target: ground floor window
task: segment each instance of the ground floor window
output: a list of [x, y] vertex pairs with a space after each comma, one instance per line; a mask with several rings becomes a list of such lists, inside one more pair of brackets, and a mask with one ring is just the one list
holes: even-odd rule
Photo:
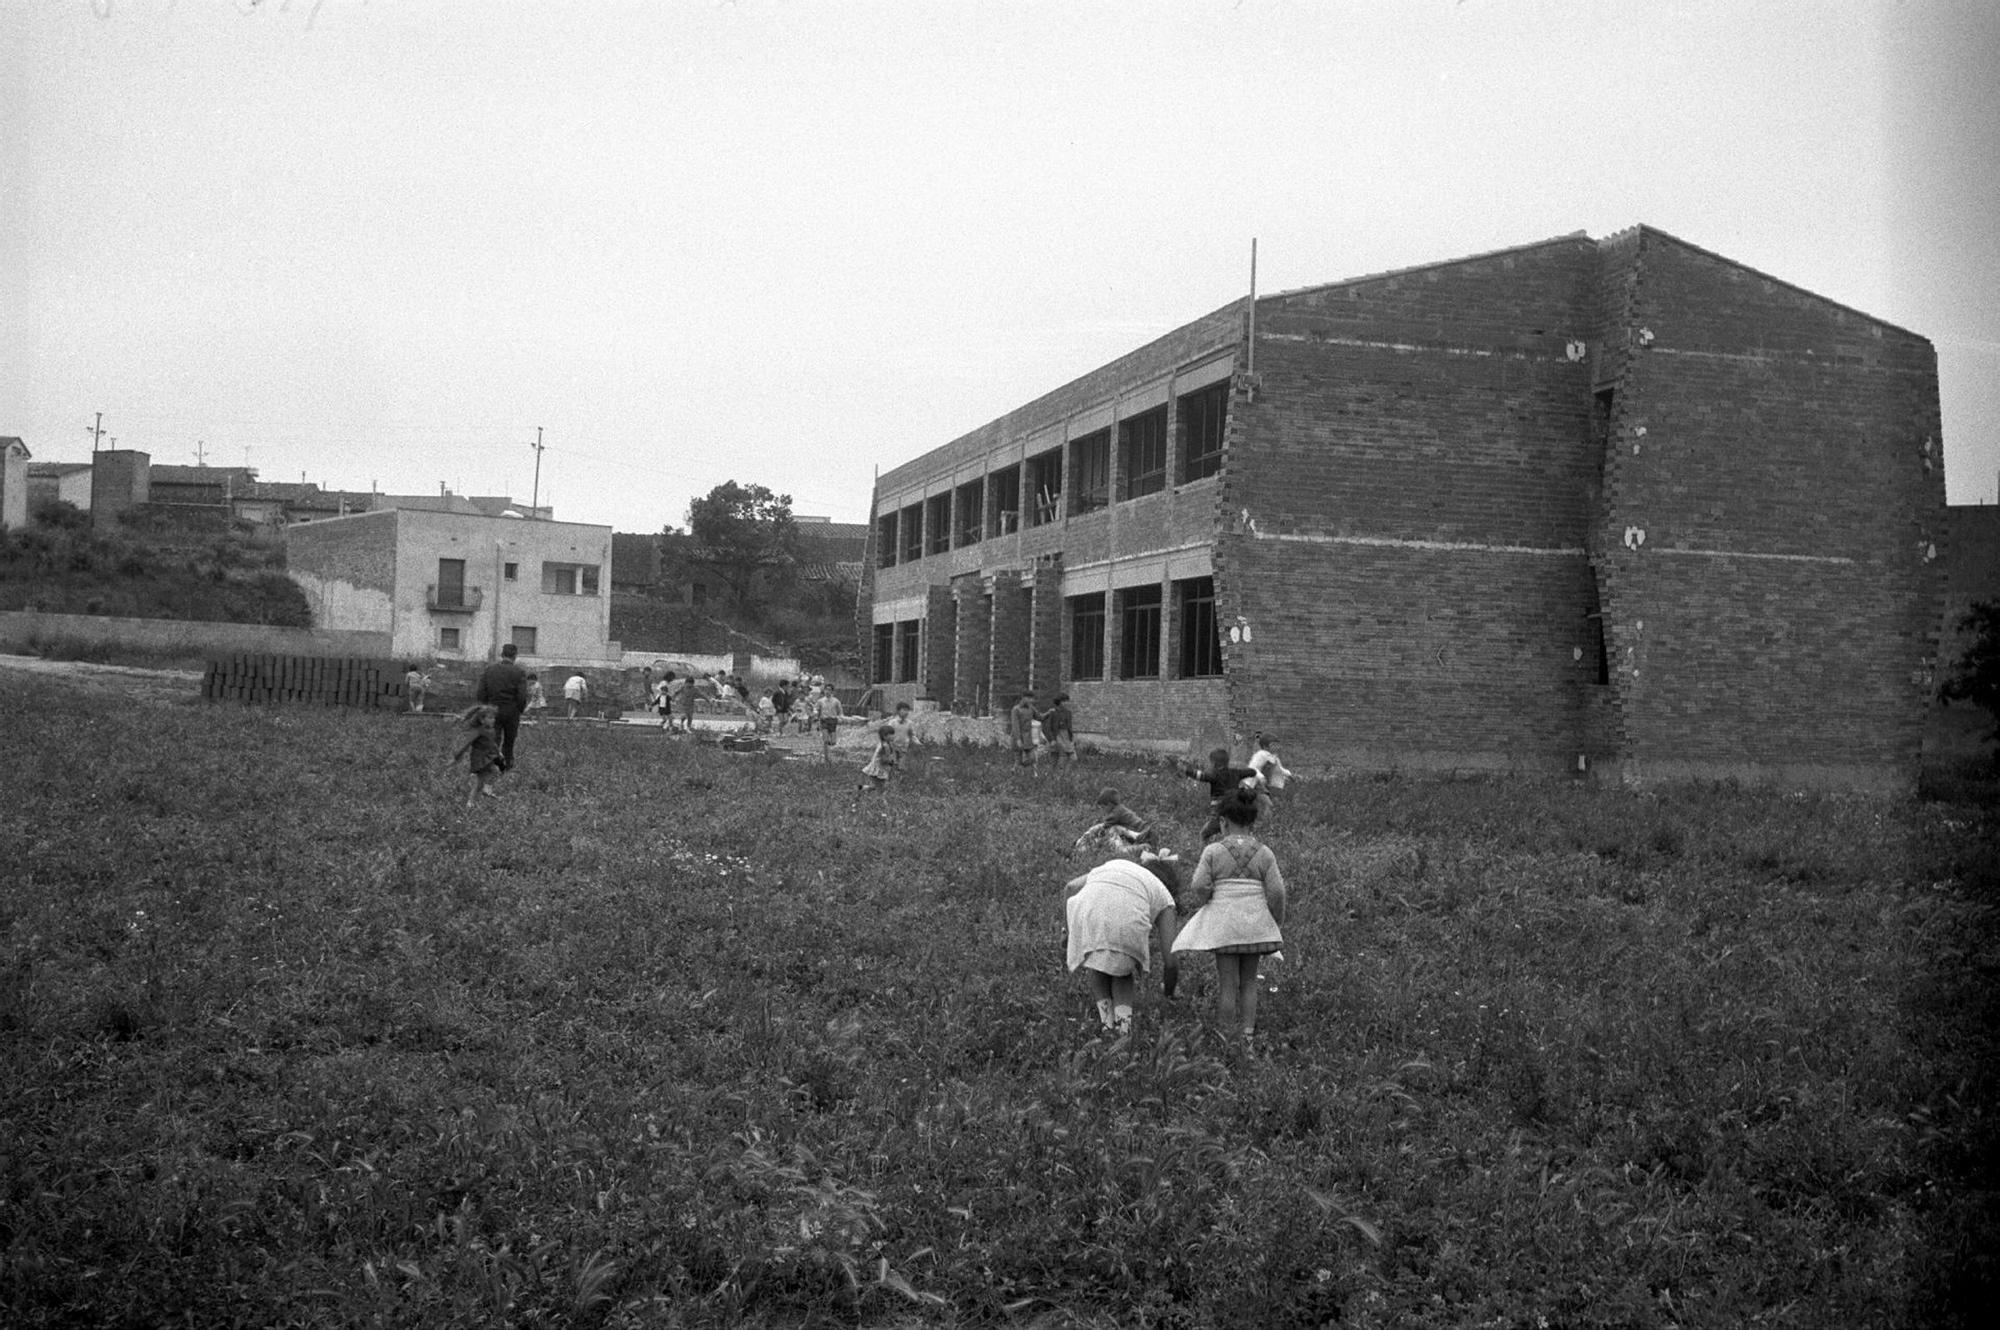
[[1119, 657], [1119, 677], [1126, 679], [1158, 678], [1160, 674], [1162, 595], [1160, 585], [1123, 589], [1116, 593], [1121, 633]]
[[537, 628], [532, 626], [513, 626], [511, 630], [511, 640], [519, 654], [532, 656], [536, 654]]
[[1069, 597], [1070, 654], [1068, 677], [1073, 680], [1100, 680], [1104, 676], [1105, 596], [1102, 592]]
[[878, 683], [891, 682], [895, 662], [894, 645], [895, 625], [891, 623], [873, 624], [872, 681]]
[[921, 620], [910, 620], [898, 625], [897, 661], [895, 683], [911, 683], [917, 680], [919, 671], [921, 638], [920, 634]]
[[1212, 576], [1178, 581], [1174, 584], [1178, 624], [1178, 665], [1180, 677], [1189, 678], [1221, 675], [1223, 671], [1221, 643], [1216, 624], [1214, 586]]
[[461, 646], [461, 629], [454, 627], [440, 627], [439, 632], [439, 648], [450, 650], [458, 650]]

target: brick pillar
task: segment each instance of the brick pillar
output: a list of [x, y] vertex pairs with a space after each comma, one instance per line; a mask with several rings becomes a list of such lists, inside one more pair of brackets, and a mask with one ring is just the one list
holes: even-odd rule
[[996, 714], [1011, 706], [1017, 696], [1028, 689], [1030, 674], [1031, 594], [1018, 571], [1005, 571], [993, 575], [991, 651], [992, 708]]
[[1108, 682], [1122, 677], [1120, 670], [1123, 636], [1123, 625], [1118, 590], [1106, 590], [1105, 597], [1104, 671], [1103, 676]]
[[980, 715], [989, 700], [990, 668], [990, 645], [992, 634], [992, 597], [986, 593], [981, 579], [974, 575], [956, 580], [951, 589], [955, 610], [953, 687], [951, 710], [962, 715]]
[[1064, 659], [1062, 651], [1063, 605], [1060, 556], [1053, 556], [1038, 563], [1031, 592], [1028, 687], [1040, 698], [1049, 697], [1062, 689]]
[[936, 700], [943, 706], [952, 706], [956, 663], [956, 607], [951, 588], [934, 585], [928, 588], [924, 625], [924, 643], [920, 677], [923, 697]]
[[1180, 671], [1181, 662], [1180, 648], [1181, 611], [1173, 582], [1169, 580], [1162, 583], [1161, 616], [1161, 647], [1160, 678], [1173, 679], [1182, 677]]

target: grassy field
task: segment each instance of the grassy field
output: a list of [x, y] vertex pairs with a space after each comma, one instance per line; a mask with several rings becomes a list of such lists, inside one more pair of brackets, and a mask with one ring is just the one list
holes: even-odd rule
[[505, 801], [465, 810], [443, 723], [384, 714], [236, 708], [0, 674], [8, 749], [0, 834], [0, 1321], [8, 1325], [311, 1325], [1772, 1326], [1967, 1325], [1994, 1297], [1997, 824], [1992, 786], [1967, 781], [1906, 803], [1703, 788], [1639, 795], [1574, 786], [1363, 778], [1304, 783], [1268, 836], [1294, 889], [1285, 960], [1269, 969], [1261, 1052], [1249, 1057], [1208, 1028], [1206, 961], [1170, 1004], [1149, 988], [1131, 1041], [1099, 1042], [1082, 987], [1061, 968], [1060, 891], [1095, 788], [1115, 782], [1139, 811], [1172, 818], [1189, 853], [1199, 789], [1155, 766], [1088, 758], [1072, 784], [1022, 781], [995, 752], [946, 750], [888, 799], [851, 803], [852, 770], [734, 756], [634, 729], [532, 727]]

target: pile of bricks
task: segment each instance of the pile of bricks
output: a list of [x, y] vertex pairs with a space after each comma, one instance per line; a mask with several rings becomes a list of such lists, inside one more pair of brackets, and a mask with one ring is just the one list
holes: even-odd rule
[[326, 657], [252, 653], [211, 660], [203, 678], [201, 695], [206, 700], [251, 703], [298, 703], [328, 706], [376, 707], [401, 705], [404, 696], [403, 667], [393, 660], [358, 657]]

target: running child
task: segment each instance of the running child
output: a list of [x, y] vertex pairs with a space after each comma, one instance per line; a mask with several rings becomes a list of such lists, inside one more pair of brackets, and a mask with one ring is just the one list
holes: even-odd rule
[[475, 704], [460, 715], [459, 725], [463, 735], [462, 741], [447, 762], [447, 766], [455, 766], [461, 757], [467, 757], [471, 782], [466, 801], [467, 807], [473, 806], [479, 796], [498, 798], [497, 793], [490, 787], [500, 773], [500, 748], [496, 731], [497, 707], [485, 704]]
[[1245, 781], [1255, 781], [1258, 773], [1250, 768], [1230, 766], [1228, 749], [1216, 748], [1209, 753], [1207, 767], [1199, 768], [1183, 760], [1178, 766], [1184, 776], [1207, 785], [1210, 798], [1210, 816], [1201, 833], [1201, 839], [1206, 843], [1220, 832], [1222, 823], [1219, 813], [1222, 799], [1231, 791], [1242, 787]]
[[885, 791], [889, 784], [892, 771], [899, 765], [899, 757], [893, 745], [894, 733], [893, 726], [885, 722], [877, 728], [878, 740], [869, 761], [861, 770], [862, 780], [857, 787], [856, 800], [863, 793], [871, 791]]

